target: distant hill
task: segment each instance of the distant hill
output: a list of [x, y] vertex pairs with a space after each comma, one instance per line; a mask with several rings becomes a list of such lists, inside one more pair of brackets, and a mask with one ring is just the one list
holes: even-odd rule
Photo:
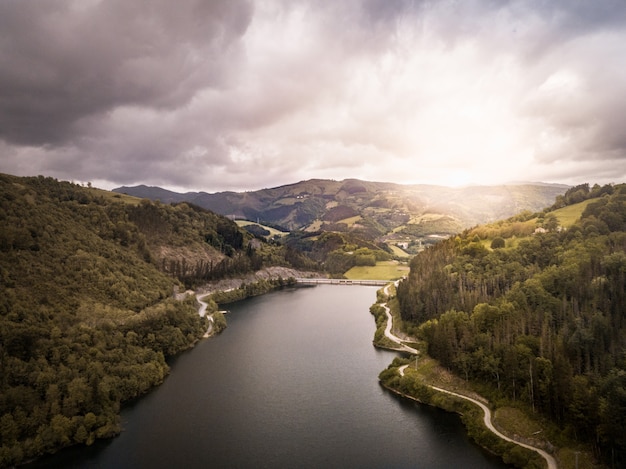
[[141, 186], [116, 188], [115, 192], [161, 201], [165, 203], [186, 201], [232, 218], [252, 220], [289, 230], [321, 231], [354, 231], [369, 239], [377, 239], [386, 236], [393, 239], [413, 238], [437, 234], [453, 234], [471, 226], [509, 217], [521, 211], [538, 211], [554, 203], [556, 197], [564, 193], [569, 186], [555, 184], [527, 183], [508, 185], [455, 188], [431, 185], [406, 185], [349, 179], [341, 181], [313, 179], [274, 188], [248, 192], [190, 192], [182, 194], [155, 187]]
[[182, 194], [157, 187], [153, 187], [142, 185], [141, 185], [130, 188], [122, 187], [114, 190], [114, 192], [126, 193], [135, 197], [144, 198], [152, 200], [158, 200], [164, 203], [174, 203], [184, 201], [188, 195], [193, 196], [195, 193]]

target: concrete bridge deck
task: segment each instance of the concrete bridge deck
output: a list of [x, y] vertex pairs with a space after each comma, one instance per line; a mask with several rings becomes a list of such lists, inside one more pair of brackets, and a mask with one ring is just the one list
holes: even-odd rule
[[299, 284], [321, 284], [344, 285], [355, 285], [378, 286], [384, 286], [393, 282], [389, 280], [369, 280], [347, 279], [339, 279], [317, 278], [295, 278], [296, 282]]

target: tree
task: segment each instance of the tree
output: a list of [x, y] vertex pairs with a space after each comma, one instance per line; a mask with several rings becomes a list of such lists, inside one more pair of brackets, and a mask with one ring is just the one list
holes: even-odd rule
[[545, 217], [543, 225], [544, 225], [545, 229], [549, 231], [556, 231], [559, 225], [558, 219], [553, 214], [549, 214], [549, 215]]
[[501, 237], [497, 237], [495, 238], [494, 238], [490, 245], [491, 249], [495, 249], [504, 248], [505, 246], [505, 240]]

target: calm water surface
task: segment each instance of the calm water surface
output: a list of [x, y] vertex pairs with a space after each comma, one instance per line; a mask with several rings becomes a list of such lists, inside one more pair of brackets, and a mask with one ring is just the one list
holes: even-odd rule
[[376, 298], [374, 287], [323, 285], [309, 288], [288, 289], [230, 305], [227, 328], [220, 336], [207, 340], [173, 360], [171, 374], [162, 385], [123, 411], [124, 432], [118, 438], [86, 448], [73, 448], [37, 462], [33, 467], [108, 468], [385, 468], [508, 468], [468, 440], [458, 417], [439, 410], [403, 401], [380, 387], [377, 376], [394, 358], [394, 353], [377, 350], [371, 345], [375, 327], [369, 308]]

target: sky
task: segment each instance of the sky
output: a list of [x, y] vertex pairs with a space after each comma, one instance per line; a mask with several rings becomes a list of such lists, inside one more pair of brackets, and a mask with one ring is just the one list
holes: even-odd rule
[[626, 0], [258, 0], [0, 0], [0, 172], [23, 176], [44, 175], [109, 189], [123, 185], [149, 184], [180, 191], [258, 190], [315, 178], [340, 180], [350, 178], [408, 184], [466, 185], [534, 181], [568, 184], [626, 182]]

